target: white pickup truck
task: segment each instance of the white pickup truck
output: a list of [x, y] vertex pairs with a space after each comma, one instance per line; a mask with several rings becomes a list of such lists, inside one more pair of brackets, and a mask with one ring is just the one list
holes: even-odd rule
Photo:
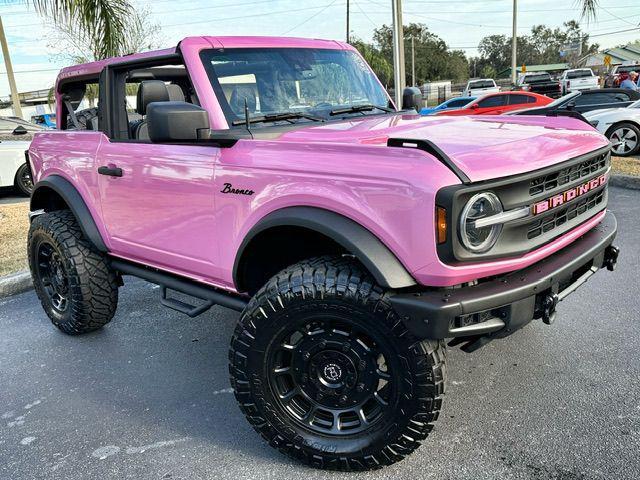
[[463, 91], [461, 96], [465, 97], [474, 96], [479, 96], [490, 93], [496, 93], [500, 91], [500, 88], [496, 84], [496, 82], [492, 79], [475, 79], [469, 81]]
[[574, 91], [595, 89], [599, 88], [599, 79], [590, 68], [581, 68], [579, 69], [572, 69], [564, 71], [560, 79], [561, 86], [563, 95]]

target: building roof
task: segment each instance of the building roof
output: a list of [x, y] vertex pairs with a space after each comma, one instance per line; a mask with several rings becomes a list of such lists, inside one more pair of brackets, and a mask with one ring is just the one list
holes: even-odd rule
[[[554, 64], [528, 65], [525, 64], [526, 69], [525, 73], [538, 72], [544, 72], [564, 70], [571, 68], [568, 63], [558, 63]], [[499, 77], [511, 76], [511, 67], [505, 69], [498, 74]], [[522, 66], [518, 66], [516, 69], [516, 73], [522, 73]]]
[[611, 57], [611, 64], [614, 65], [621, 64], [625, 62], [635, 62], [640, 61], [640, 43], [633, 43], [625, 46], [612, 48], [603, 50], [603, 51], [587, 55], [581, 59], [580, 64], [586, 67], [604, 65], [604, 58], [607, 56]]

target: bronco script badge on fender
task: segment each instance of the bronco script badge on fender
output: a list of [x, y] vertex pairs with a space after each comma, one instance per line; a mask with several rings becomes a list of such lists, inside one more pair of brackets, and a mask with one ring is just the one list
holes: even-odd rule
[[537, 203], [532, 206], [532, 211], [534, 215], [537, 215], [545, 212], [549, 210], [560, 206], [568, 202], [593, 190], [606, 183], [607, 179], [607, 174], [603, 174], [583, 184], [565, 191], [559, 194]]

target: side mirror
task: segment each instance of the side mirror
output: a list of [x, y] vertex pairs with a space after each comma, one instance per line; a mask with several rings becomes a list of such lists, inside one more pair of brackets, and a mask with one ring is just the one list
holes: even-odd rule
[[147, 105], [147, 117], [149, 137], [152, 142], [193, 141], [208, 138], [210, 131], [209, 117], [207, 111], [200, 107], [186, 102], [172, 101], [167, 102], [153, 102]]
[[479, 106], [476, 102], [475, 104], [473, 104], [469, 107], [474, 110], [479, 108]]
[[23, 126], [22, 125], [18, 125], [12, 132], [13, 135], [24, 135], [28, 133], [27, 129]]
[[569, 110], [574, 110], [576, 106], [575, 102], [571, 101], [566, 105], [566, 109]]
[[407, 110], [414, 109], [418, 111], [422, 97], [420, 90], [416, 87], [408, 87], [403, 90], [402, 109]]

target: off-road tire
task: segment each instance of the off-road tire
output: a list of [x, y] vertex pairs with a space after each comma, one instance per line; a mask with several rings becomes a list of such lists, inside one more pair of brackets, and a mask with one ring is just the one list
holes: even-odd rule
[[[436, 341], [421, 341], [412, 336], [390, 305], [386, 294], [355, 260], [349, 257], [320, 257], [301, 262], [278, 273], [254, 296], [242, 314], [232, 338], [229, 352], [231, 384], [242, 411], [250, 423], [274, 448], [313, 467], [336, 470], [355, 471], [375, 469], [398, 462], [414, 451], [429, 434], [441, 408], [445, 382], [444, 343]], [[270, 364], [268, 359], [280, 332], [285, 331], [293, 324], [304, 324], [306, 316], [341, 316], [367, 329], [374, 339], [385, 337], [384, 346], [391, 349], [390, 384], [396, 388], [396, 393], [388, 403], [390, 418], [385, 417], [369, 429], [350, 435], [322, 435], [308, 429], [281, 405], [269, 376]]]
[[[28, 247], [29, 263], [36, 293], [45, 311], [55, 326], [65, 333], [72, 335], [77, 335], [97, 330], [109, 323], [116, 311], [118, 299], [118, 286], [116, 274], [109, 265], [106, 257], [92, 246], [84, 236], [72, 212], [67, 209], [43, 214], [33, 219], [28, 236]], [[45, 247], [56, 257], [58, 266], [65, 280], [67, 296], [66, 307], [62, 310], [56, 308], [43, 280], [46, 268], [39, 266], [38, 258], [39, 252]]]
[[33, 184], [29, 170], [26, 163], [19, 167], [16, 173], [14, 181], [14, 186], [17, 191], [22, 194], [26, 196], [30, 196], [33, 190]]

